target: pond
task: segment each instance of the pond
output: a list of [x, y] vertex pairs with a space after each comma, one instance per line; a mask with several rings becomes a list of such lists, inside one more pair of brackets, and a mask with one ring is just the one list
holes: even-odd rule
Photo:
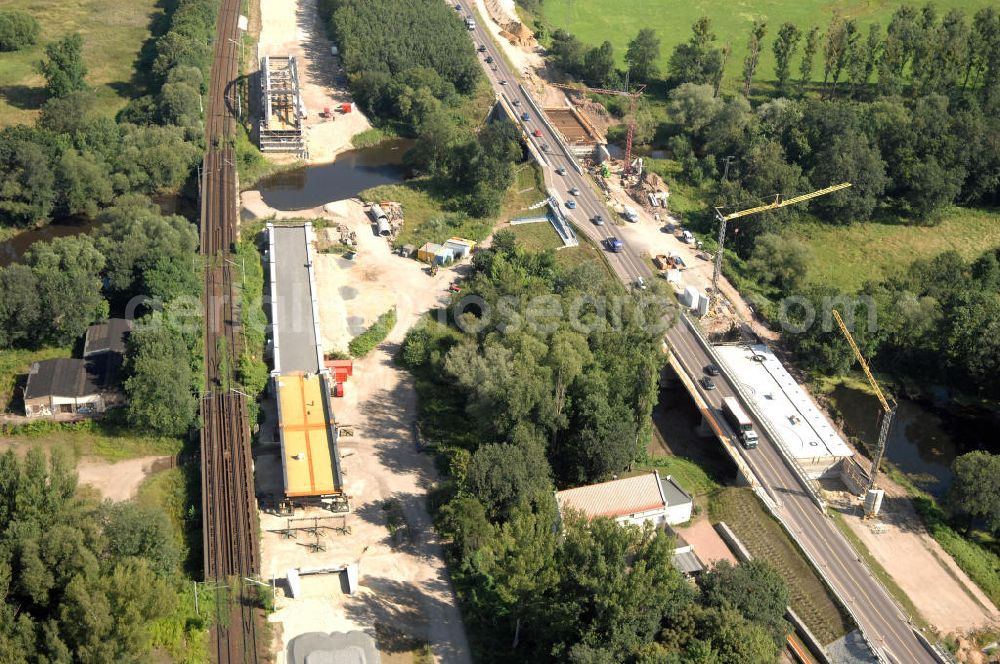
[[402, 166], [402, 156], [414, 143], [409, 139], [391, 139], [372, 147], [352, 150], [340, 154], [333, 163], [304, 167], [282, 172], [263, 179], [257, 185], [266, 204], [280, 210], [299, 210], [317, 207], [330, 202], [354, 197], [362, 191], [375, 186], [400, 183], [404, 180], [405, 172]]
[[[1000, 452], [1000, 446], [995, 433], [1000, 424], [1000, 415], [983, 409], [963, 408], [947, 403], [939, 405], [900, 399], [887, 444], [886, 458], [909, 477], [917, 486], [931, 494], [941, 497], [950, 485], [952, 478], [951, 464], [957, 456], [979, 448], [995, 453]], [[829, 395], [844, 421], [844, 427], [848, 434], [860, 438], [871, 450], [876, 442], [881, 408], [875, 398], [863, 391], [840, 385]]]

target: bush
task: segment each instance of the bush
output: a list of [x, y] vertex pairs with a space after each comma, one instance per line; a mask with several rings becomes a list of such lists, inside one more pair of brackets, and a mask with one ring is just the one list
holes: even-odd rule
[[385, 339], [388, 334], [395, 325], [397, 320], [396, 309], [392, 308], [378, 318], [375, 323], [364, 332], [353, 339], [349, 344], [349, 350], [351, 355], [356, 358], [360, 358], [364, 356]]
[[35, 18], [26, 12], [15, 10], [0, 11], [0, 51], [16, 51], [36, 43], [40, 30], [39, 24]]

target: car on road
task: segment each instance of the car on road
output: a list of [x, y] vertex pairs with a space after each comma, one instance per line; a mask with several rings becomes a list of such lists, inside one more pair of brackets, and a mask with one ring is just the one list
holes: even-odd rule
[[565, 167], [559, 167], [556, 169], [556, 173], [561, 176], [565, 176], [566, 172], [566, 171]]
[[461, 11], [462, 7], [461, 4], [457, 3], [454, 5], [454, 9], [457, 11]]
[[499, 84], [504, 86], [508, 84], [507, 83], [506, 79], [504, 79], [499, 81]]
[[568, 200], [566, 203], [566, 207], [570, 209], [576, 209], [577, 205], [576, 201], [574, 200]]
[[530, 120], [530, 116], [528, 112], [523, 112], [521, 115], [521, 120], [526, 122]]
[[574, 188], [569, 189], [569, 194], [573, 195], [574, 196], [579, 196], [580, 194], [580, 190], [576, 187], [572, 187]]
[[543, 143], [541, 147], [542, 151], [547, 152], [548, 152], [550, 148], [548, 143]]
[[634, 287], [639, 290], [645, 290], [647, 287], [644, 278], [639, 276], [634, 283]]
[[603, 215], [597, 214], [592, 220], [594, 224], [600, 226], [604, 225]]
[[710, 376], [704, 376], [700, 381], [701, 385], [706, 391], [710, 391], [716, 389], [715, 383]]
[[485, 45], [484, 44], [480, 44], [477, 50], [482, 53], [487, 51], [485, 50], [487, 50]]
[[604, 245], [607, 250], [613, 252], [618, 253], [623, 251], [623, 243], [616, 237], [612, 236], [605, 239], [603, 242]]
[[485, 62], [488, 64], [492, 64], [493, 62], [493, 58], [491, 55], [487, 55], [485, 59]]
[[521, 103], [519, 99], [514, 99], [511, 103], [515, 106], [520, 106]]
[[713, 364], [709, 364], [704, 367], [704, 371], [707, 375], [712, 376], [716, 376], [720, 375], [720, 371], [719, 367]]

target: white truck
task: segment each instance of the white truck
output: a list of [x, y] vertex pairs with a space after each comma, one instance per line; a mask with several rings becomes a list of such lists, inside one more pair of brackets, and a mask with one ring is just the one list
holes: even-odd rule
[[471, 16], [465, 17], [465, 22], [468, 30], [475, 30], [476, 26], [475, 20]]
[[746, 414], [735, 397], [727, 397], [723, 399], [723, 410], [728, 422], [737, 434], [742, 445], [746, 449], [752, 449], [757, 447], [758, 443], [758, 436], [754, 430], [752, 421]]
[[628, 221], [633, 222], [637, 222], [639, 218], [638, 213], [635, 209], [629, 206], [624, 206], [623, 215]]

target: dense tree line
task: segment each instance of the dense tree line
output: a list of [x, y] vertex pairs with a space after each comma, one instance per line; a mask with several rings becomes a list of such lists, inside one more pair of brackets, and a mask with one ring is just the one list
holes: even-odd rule
[[477, 252], [468, 290], [478, 298], [448, 326], [428, 321], [409, 332], [399, 357], [417, 376], [422, 431], [447, 466], [449, 479], [434, 497], [437, 527], [449, 540], [453, 574], [479, 658], [485, 661], [645, 662], [774, 662], [788, 626], [782, 620], [788, 594], [776, 572], [766, 565], [722, 567], [704, 576], [693, 589], [671, 565], [672, 543], [663, 531], [620, 526], [602, 518], [588, 524], [571, 514], [557, 517], [552, 490], [612, 478], [641, 456], [655, 399], [662, 356], [654, 323], [664, 314], [658, 303], [637, 300], [607, 279], [598, 266], [559, 267], [552, 253], [530, 253], [517, 246], [510, 231], [499, 231], [489, 249]]
[[158, 623], [176, 611], [181, 580], [180, 557], [170, 525], [163, 512], [128, 503], [102, 504], [77, 496], [77, 478], [65, 454], [54, 448], [51, 458], [35, 448], [20, 460], [11, 450], [0, 456], [0, 661], [15, 663], [71, 662], [134, 662], [147, 660]]
[[41, 70], [47, 81], [48, 98], [35, 127], [19, 125], [0, 129], [0, 225], [26, 226], [70, 215], [93, 216], [118, 195], [177, 190], [189, 177], [202, 152], [201, 97], [210, 56], [209, 42], [214, 32], [217, 0], [182, 0], [174, 6], [169, 30], [157, 40], [149, 87], [158, 92], [132, 100], [115, 121], [97, 107], [94, 93], [86, 87], [81, 35], [69, 35], [48, 45]]
[[[995, 377], [1000, 368], [1000, 267], [998, 251], [990, 251], [972, 261], [966, 261], [957, 252], [949, 251], [932, 258], [915, 261], [905, 273], [882, 281], [865, 284], [858, 295], [840, 293], [828, 286], [815, 286], [789, 292], [808, 304], [788, 306], [787, 318], [793, 328], [784, 337], [808, 368], [827, 375], [846, 373], [855, 361], [851, 349], [829, 317], [829, 310], [835, 303], [843, 313], [854, 314], [854, 335], [874, 365], [900, 376], [909, 376], [923, 383], [964, 385], [964, 389], [996, 396], [998, 387]], [[870, 307], [874, 307], [874, 326], [869, 325]], [[813, 324], [803, 325], [814, 316]]]
[[479, 131], [462, 118], [463, 107], [469, 106], [483, 79], [468, 32], [449, 5], [432, 0], [402, 3], [385, 0], [324, 0], [320, 9], [329, 15], [329, 28], [339, 48], [356, 99], [379, 122], [394, 124], [400, 132], [417, 137], [416, 146], [405, 155], [404, 162], [413, 174], [433, 178], [437, 191], [448, 192], [449, 206], [479, 217], [496, 213], [513, 178], [512, 164], [522, 156], [518, 127], [508, 122], [490, 123]]

